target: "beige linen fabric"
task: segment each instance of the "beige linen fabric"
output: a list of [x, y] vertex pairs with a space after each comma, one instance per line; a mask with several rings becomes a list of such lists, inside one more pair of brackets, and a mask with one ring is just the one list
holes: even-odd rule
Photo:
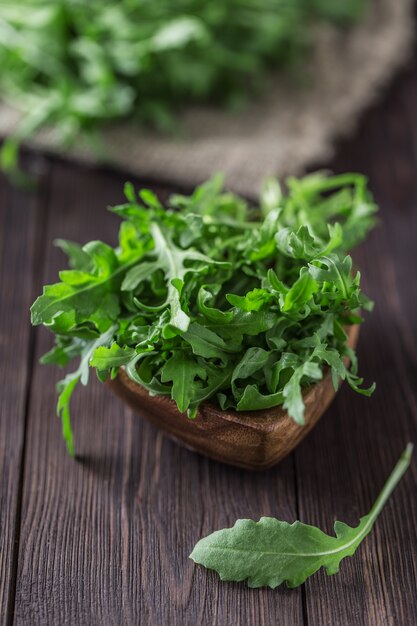
[[[179, 138], [160, 136], [128, 124], [113, 127], [104, 132], [106, 159], [128, 171], [141, 176], [191, 186], [203, 181], [213, 172], [221, 170], [226, 173], [228, 188], [256, 198], [262, 178], [270, 174], [282, 177], [289, 173], [298, 174], [311, 164], [329, 158], [335, 139], [352, 131], [360, 112], [373, 102], [406, 57], [413, 35], [413, 0], [373, 0], [366, 19], [352, 29], [342, 32], [328, 27], [317, 32], [315, 50], [309, 61], [309, 84], [302, 86], [280, 76], [271, 77], [271, 86], [267, 95], [238, 114], [202, 107], [189, 109], [182, 117], [183, 136]], [[3, 105], [0, 109], [0, 134], [8, 134], [18, 119], [17, 112]], [[43, 131], [32, 143], [42, 147], [59, 151], [52, 131]], [[77, 141], [69, 153], [80, 159], [91, 161], [97, 158]]]

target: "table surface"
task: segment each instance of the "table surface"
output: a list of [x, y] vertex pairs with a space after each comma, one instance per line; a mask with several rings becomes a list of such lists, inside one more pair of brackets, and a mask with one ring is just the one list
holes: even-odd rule
[[[299, 589], [249, 589], [243, 584], [221, 583], [216, 574], [194, 565], [188, 557], [197, 539], [217, 529], [233, 525], [236, 519], [274, 516], [291, 522], [297, 518], [331, 532], [335, 518], [354, 525], [366, 513], [407, 441], [417, 441], [417, 62], [410, 62], [378, 105], [364, 116], [354, 137], [339, 144], [337, 157], [328, 166], [337, 172], [352, 170], [365, 172], [381, 209], [379, 226], [353, 256], [362, 269], [364, 289], [376, 302], [375, 311], [363, 327], [359, 347], [360, 367], [367, 381], [375, 380], [378, 388], [371, 400], [357, 395], [344, 386], [320, 423], [294, 453], [274, 469], [254, 474], [215, 463], [179, 447], [128, 409], [96, 380], [74, 396], [73, 411], [77, 445], [82, 460], [77, 462], [67, 456], [55, 412], [55, 383], [62, 373], [38, 364], [38, 359], [52, 344], [48, 331], [29, 327], [28, 308], [45, 283], [54, 282], [65, 258], [51, 243], [58, 236], [83, 242], [98, 238], [114, 244], [118, 219], [104, 208], [122, 199], [123, 174], [81, 167], [45, 156], [26, 154], [26, 165], [39, 182], [31, 193], [13, 189], [4, 178], [0, 178], [0, 354], [0, 623], [32, 625], [92, 625], [149, 624], [165, 626], [204, 624], [229, 625], [409, 625], [417, 623], [416, 573], [417, 569], [417, 465], [415, 461], [378, 520], [375, 528], [352, 559], [343, 560], [339, 575], [328, 578], [322, 570]], [[171, 188], [158, 184], [152, 186], [165, 195]], [[150, 181], [132, 181], [150, 186]]]

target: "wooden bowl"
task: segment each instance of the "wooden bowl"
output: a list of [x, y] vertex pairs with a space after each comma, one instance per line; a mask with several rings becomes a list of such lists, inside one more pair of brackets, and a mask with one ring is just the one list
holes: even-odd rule
[[[269, 468], [275, 465], [293, 450], [313, 427], [332, 401], [336, 393], [333, 387], [330, 369], [327, 368], [322, 380], [306, 389], [303, 395], [305, 404], [305, 424], [301, 427], [293, 421], [282, 407], [274, 407], [270, 409], [246, 412], [222, 411], [219, 407], [209, 403], [202, 404], [195, 419], [191, 420], [179, 412], [174, 402], [166, 396], [150, 396], [145, 388], [132, 381], [122, 368], [115, 380], [106, 383], [114, 393], [124, 401], [137, 413], [151, 422], [175, 440], [188, 448], [219, 461], [242, 468], [260, 470]], [[349, 347], [354, 348], [357, 342], [359, 326], [347, 327]]]

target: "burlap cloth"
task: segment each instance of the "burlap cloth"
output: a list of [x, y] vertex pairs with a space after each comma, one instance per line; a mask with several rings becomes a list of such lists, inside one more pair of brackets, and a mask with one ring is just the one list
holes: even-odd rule
[[[103, 137], [107, 160], [134, 174], [189, 186], [203, 181], [214, 171], [225, 171], [227, 178], [227, 187], [250, 197], [257, 196], [261, 181], [266, 175], [273, 174], [282, 177], [288, 174], [298, 174], [311, 164], [329, 159], [335, 139], [352, 131], [360, 112], [373, 102], [405, 58], [411, 47], [414, 23], [413, 16], [413, 0], [373, 0], [366, 18], [352, 29], [343, 32], [330, 28], [321, 29], [317, 34], [314, 52], [309, 59], [308, 69], [309, 83], [302, 86], [280, 76], [271, 80], [271, 87], [262, 100], [252, 104], [239, 114], [208, 108], [192, 108], [182, 115], [182, 138], [167, 137], [145, 132], [140, 128], [127, 124], [106, 129]], [[5, 106], [0, 106], [0, 134], [8, 134], [18, 118], [16, 112]], [[31, 143], [59, 151], [54, 139], [53, 131], [44, 131]], [[71, 156], [90, 161], [97, 159], [79, 140], [71, 150]]]

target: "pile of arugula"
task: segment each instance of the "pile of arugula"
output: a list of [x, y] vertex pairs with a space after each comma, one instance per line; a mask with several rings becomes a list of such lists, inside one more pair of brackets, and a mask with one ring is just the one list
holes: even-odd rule
[[174, 127], [172, 113], [190, 103], [209, 102], [237, 106], [250, 94], [256, 94], [262, 86], [267, 72], [273, 68], [291, 68], [305, 57], [311, 43], [315, 24], [325, 22], [345, 26], [359, 20], [369, 2], [362, 0], [268, 0], [179, 0], [174, 3], [170, 0], [107, 0], [59, 0], [20, 0], [16, 2], [0, 0], [0, 96], [22, 112], [24, 119], [13, 140], [7, 143], [2, 155], [4, 169], [15, 165], [17, 144], [47, 124], [53, 126], [59, 139], [65, 144], [78, 139], [80, 131], [95, 144], [94, 130], [106, 121], [131, 118], [171, 131]]
[[[346, 326], [360, 322], [359, 309], [369, 310], [373, 304], [360, 292], [360, 273], [353, 270], [348, 250], [362, 240], [375, 222], [376, 207], [367, 190], [365, 177], [357, 174], [330, 176], [317, 172], [302, 179], [288, 178], [286, 196], [275, 179], [265, 181], [258, 207], [250, 207], [244, 199], [224, 191], [222, 175], [218, 175], [196, 189], [190, 196], [172, 195], [166, 209], [149, 189], [140, 190], [138, 199], [131, 184], [125, 186], [127, 203], [110, 209], [122, 218], [117, 249], [97, 240], [82, 246], [62, 239], [56, 242], [69, 256], [71, 269], [60, 272], [60, 283], [47, 286], [31, 308], [32, 324], [45, 324], [56, 336], [56, 345], [41, 361], [62, 366], [80, 356], [79, 368], [59, 383], [58, 411], [63, 421], [63, 431], [70, 453], [75, 454], [68, 406], [76, 383], [87, 384], [90, 366], [96, 369], [100, 381], [115, 376], [122, 365], [131, 379], [152, 393], [170, 395], [180, 410], [194, 419], [203, 400], [218, 404], [225, 410], [252, 411], [282, 405], [299, 425], [304, 423], [303, 388], [323, 378], [323, 368], [330, 366], [335, 387], [345, 378], [354, 390], [367, 395], [374, 389], [362, 389], [354, 352], [346, 346]], [[350, 370], [345, 364], [345, 356], [351, 360]]]

